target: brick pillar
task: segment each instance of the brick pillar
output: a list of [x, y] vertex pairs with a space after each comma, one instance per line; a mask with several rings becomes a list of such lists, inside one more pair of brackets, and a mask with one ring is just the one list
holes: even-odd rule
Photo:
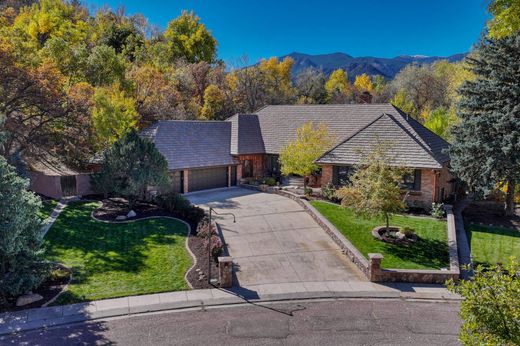
[[240, 180], [242, 179], [242, 164], [238, 164], [240, 165], [237, 165], [237, 175], [236, 180], [237, 178], [237, 183], [240, 184]]
[[184, 193], [188, 193], [189, 191], [189, 172], [188, 170], [184, 170], [183, 185]]
[[368, 254], [369, 260], [369, 280], [373, 282], [375, 282], [380, 281], [381, 267], [381, 262], [384, 257], [382, 254], [376, 253], [370, 253]]
[[232, 275], [233, 263], [232, 257], [228, 256], [224, 256], [222, 257], [218, 257], [219, 269], [219, 279], [220, 287], [225, 288], [231, 288], [233, 284], [233, 279]]
[[333, 177], [333, 166], [331, 165], [324, 165], [322, 166], [321, 181], [321, 185], [325, 185], [329, 183], [332, 183]]
[[228, 166], [227, 169], [227, 179], [228, 177], [227, 186], [230, 187], [231, 187], [231, 177], [232, 173], [231, 173], [232, 171], [231, 166]]

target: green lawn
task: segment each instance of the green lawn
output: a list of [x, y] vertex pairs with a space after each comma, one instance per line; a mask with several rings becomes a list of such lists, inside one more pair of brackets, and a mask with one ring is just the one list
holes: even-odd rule
[[50, 199], [48, 200], [43, 200], [42, 203], [42, 207], [39, 212], [38, 215], [41, 220], [44, 220], [48, 218], [51, 214], [54, 209], [57, 205], [58, 201]]
[[191, 265], [191, 258], [185, 247], [188, 226], [179, 221], [165, 218], [144, 220], [125, 224], [111, 224], [95, 221], [89, 214], [99, 206], [98, 202], [76, 202], [68, 205], [45, 237], [46, 253], [48, 259], [62, 263], [73, 268], [74, 282], [59, 299], [58, 304], [107, 298], [187, 289], [188, 286], [184, 279], [184, 274]]
[[414, 229], [419, 238], [418, 242], [408, 247], [395, 245], [383, 242], [374, 238], [371, 232], [373, 228], [384, 225], [384, 221], [377, 219], [368, 219], [357, 216], [352, 210], [321, 201], [312, 201], [311, 204], [337, 228], [364, 256], [368, 258], [368, 253], [380, 253], [384, 255], [382, 266], [386, 268], [401, 269], [439, 269], [444, 267], [449, 268], [449, 258], [447, 240], [447, 226], [445, 221], [441, 221], [430, 218], [401, 215], [393, 215], [390, 221], [391, 225], [402, 227], [408, 226]]
[[508, 262], [510, 256], [514, 255], [518, 258], [520, 258], [520, 231], [516, 230], [497, 227], [483, 226], [470, 224], [465, 227], [469, 237], [472, 256], [475, 264], [493, 265], [499, 262], [505, 264]]

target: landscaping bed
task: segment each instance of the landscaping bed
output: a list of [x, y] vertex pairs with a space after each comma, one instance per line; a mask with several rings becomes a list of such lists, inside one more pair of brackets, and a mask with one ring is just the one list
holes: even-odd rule
[[442, 220], [438, 220], [428, 217], [420, 217], [401, 214], [393, 215], [390, 222], [392, 226], [403, 228], [407, 227], [414, 230], [418, 241], [408, 245], [387, 243], [375, 238], [372, 233], [373, 229], [384, 224], [382, 219], [358, 217], [352, 210], [330, 203], [316, 200], [309, 202], [342, 233], [367, 259], [369, 253], [381, 253], [384, 257], [382, 264], [383, 268], [400, 269], [433, 269], [450, 268], [447, 238], [447, 223]]
[[498, 227], [520, 230], [520, 206], [516, 206], [515, 215], [509, 216], [505, 216], [503, 203], [492, 201], [475, 201], [468, 205], [463, 212], [464, 224], [479, 224], [495, 226], [500, 226]]
[[192, 264], [192, 260], [185, 246], [188, 228], [185, 224], [177, 220], [162, 218], [149, 219], [128, 223], [108, 223], [97, 221], [91, 217], [91, 213], [100, 206], [100, 202], [73, 202], [66, 207], [46, 236], [45, 241], [47, 259], [72, 267], [73, 280], [68, 290], [59, 297], [56, 303], [62, 304], [132, 295], [181, 290], [189, 288], [184, 278], [184, 274]]

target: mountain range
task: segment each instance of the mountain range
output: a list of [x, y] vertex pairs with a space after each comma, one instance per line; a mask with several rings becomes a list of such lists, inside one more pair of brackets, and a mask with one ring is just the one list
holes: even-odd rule
[[455, 62], [463, 60], [466, 54], [462, 53], [445, 57], [435, 56], [408, 55], [398, 56], [393, 58], [363, 57], [355, 57], [341, 52], [326, 54], [313, 55], [294, 52], [280, 58], [290, 57], [294, 59], [293, 76], [296, 76], [299, 71], [308, 68], [314, 68], [322, 70], [327, 76], [333, 71], [340, 68], [346, 71], [349, 78], [353, 79], [358, 75], [365, 73], [369, 75], [381, 75], [388, 79], [393, 79], [398, 72], [407, 65], [412, 63], [421, 64], [430, 64], [439, 60], [447, 60], [450, 62]]

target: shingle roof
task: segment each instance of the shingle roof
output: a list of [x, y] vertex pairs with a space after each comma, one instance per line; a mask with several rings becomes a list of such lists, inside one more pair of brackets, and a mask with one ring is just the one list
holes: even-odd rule
[[389, 147], [389, 155], [392, 164], [418, 168], [440, 168], [449, 159], [443, 151], [449, 144], [414, 120], [397, 111], [397, 115], [383, 114], [344, 140], [317, 160], [318, 163], [343, 164], [350, 165], [360, 163], [364, 157], [380, 143]]
[[231, 142], [231, 154], [235, 155], [242, 154], [254, 154], [265, 153], [265, 149], [258, 117], [256, 114], [236, 114], [226, 120], [232, 123]]
[[166, 159], [170, 170], [190, 168], [199, 168], [213, 166], [217, 166], [232, 165], [236, 163], [230, 153], [231, 141], [231, 123], [222, 121], [171, 121], [159, 121], [141, 132], [142, 136], [151, 140], [159, 151]]

